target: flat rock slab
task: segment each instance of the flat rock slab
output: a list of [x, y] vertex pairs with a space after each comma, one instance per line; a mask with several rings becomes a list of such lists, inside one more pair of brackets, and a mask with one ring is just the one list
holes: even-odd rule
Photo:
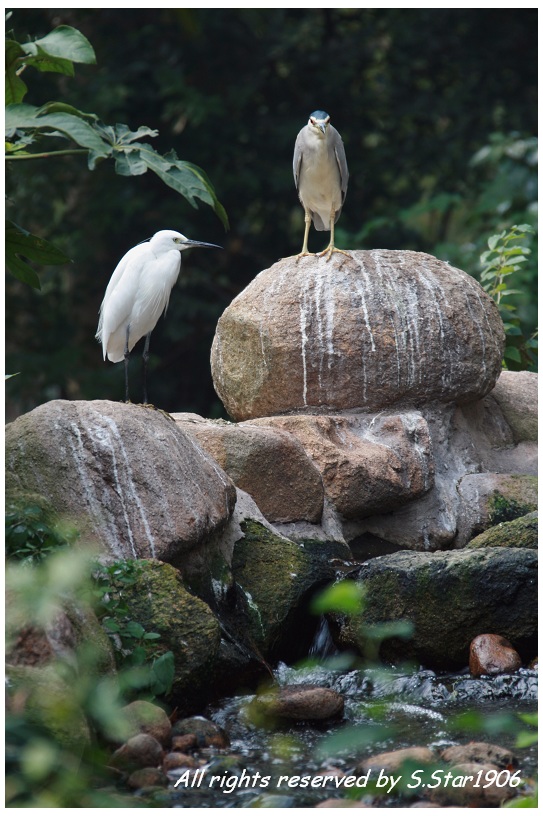
[[500, 373], [504, 339], [503, 325], [496, 305], [472, 277], [431, 255], [409, 251], [351, 251], [349, 259], [335, 254], [329, 261], [316, 257], [283, 259], [258, 275], [231, 303], [218, 322], [211, 358], [214, 386], [232, 419], [239, 420], [292, 412], [319, 413], [356, 409], [371, 411], [398, 405], [422, 405], [432, 401], [465, 403], [485, 396], [493, 387]]
[[300, 721], [324, 720], [342, 716], [344, 709], [344, 698], [333, 689], [307, 685], [298, 685], [279, 688], [257, 696], [253, 702], [255, 708], [268, 717], [272, 718]]
[[7, 488], [36, 491], [46, 497], [58, 513], [77, 520], [78, 527], [100, 544], [104, 551], [118, 558], [153, 558], [177, 564], [183, 561], [184, 555], [226, 525], [235, 504], [235, 486], [212, 458], [170, 418], [155, 410], [141, 406], [105, 401], [55, 401], [40, 406], [6, 427]]

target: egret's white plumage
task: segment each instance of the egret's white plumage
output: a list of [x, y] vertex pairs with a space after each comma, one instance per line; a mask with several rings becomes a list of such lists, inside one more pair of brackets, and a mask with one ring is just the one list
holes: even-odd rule
[[[171, 291], [178, 278], [181, 266], [181, 251], [193, 247], [216, 247], [216, 245], [190, 240], [180, 233], [172, 230], [160, 230], [149, 240], [130, 249], [122, 258], [113, 273], [100, 308], [99, 324], [96, 337], [102, 345], [103, 356], [113, 362], [127, 361], [130, 351], [142, 337], [149, 337], [160, 316], [167, 308]], [[149, 349], [147, 339], [144, 360]]]

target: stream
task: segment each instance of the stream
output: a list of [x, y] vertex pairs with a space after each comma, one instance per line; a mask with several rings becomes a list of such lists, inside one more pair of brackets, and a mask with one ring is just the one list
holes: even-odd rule
[[[467, 673], [445, 674], [423, 669], [409, 671], [391, 668], [353, 668], [342, 655], [322, 656], [328, 649], [326, 628], [321, 628], [313, 650], [321, 655], [296, 668], [279, 663], [274, 672], [278, 686], [308, 684], [331, 688], [342, 694], [345, 700], [345, 712], [342, 721], [319, 723], [295, 723], [269, 729], [256, 724], [249, 710], [254, 695], [234, 696], [220, 701], [206, 710], [204, 715], [228, 732], [231, 743], [229, 750], [221, 754], [211, 752], [198, 787], [174, 786], [180, 771], [170, 774], [171, 807], [313, 807], [324, 799], [345, 797], [350, 791], [338, 789], [332, 781], [319, 789], [298, 785], [291, 789], [284, 780], [279, 784], [280, 776], [329, 774], [332, 768], [351, 772], [357, 761], [382, 752], [417, 745], [439, 750], [454, 744], [483, 740], [513, 750], [519, 760], [522, 780], [532, 777], [536, 773], [537, 745], [521, 749], [515, 747], [517, 733], [525, 728], [519, 718], [517, 730], [511, 728], [511, 714], [537, 711], [537, 670], [521, 669], [514, 674], [474, 679]], [[367, 796], [373, 807], [394, 807], [424, 798], [420, 793], [407, 800], [394, 792], [374, 799], [359, 789], [355, 798]], [[476, 711], [470, 727], [457, 723], [458, 715]], [[337, 741], [356, 740], [342, 755]], [[486, 718], [486, 725], [481, 727], [481, 714]], [[503, 716], [510, 720], [504, 730]]]

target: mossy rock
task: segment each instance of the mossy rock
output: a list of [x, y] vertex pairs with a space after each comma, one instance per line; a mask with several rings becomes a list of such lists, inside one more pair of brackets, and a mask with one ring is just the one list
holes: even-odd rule
[[8, 698], [7, 709], [9, 714], [11, 701], [16, 697], [17, 712], [22, 699], [23, 703], [23, 715], [29, 724], [47, 730], [59, 744], [81, 751], [82, 747], [90, 742], [90, 729], [83, 711], [77, 701], [77, 695], [72, 686], [60, 674], [55, 665], [39, 666], [8, 666], [6, 668], [7, 692]]
[[261, 524], [251, 520], [246, 520], [240, 525], [245, 536], [235, 544], [232, 565], [233, 574], [246, 599], [249, 618], [249, 630], [253, 641], [268, 659], [295, 659], [305, 655], [318, 620], [308, 612], [308, 600], [318, 588], [333, 580], [334, 572], [320, 548], [297, 544], [274, 534]]
[[519, 518], [536, 510], [538, 501], [538, 477], [522, 474], [503, 477], [503, 491], [498, 489], [489, 497], [489, 521], [492, 526]]
[[481, 632], [496, 632], [509, 639], [520, 653], [526, 657], [535, 651], [537, 639], [537, 553], [527, 549], [491, 547], [435, 553], [401, 552], [368, 560], [358, 571], [357, 579], [364, 587], [366, 595], [363, 619], [347, 619], [339, 622], [339, 642], [364, 654], [364, 625], [406, 620], [413, 624], [414, 634], [408, 641], [395, 638], [384, 641], [381, 646], [381, 656], [388, 661], [414, 660], [432, 669], [449, 670], [467, 667], [470, 641]]
[[509, 547], [527, 549], [538, 549], [538, 512], [534, 511], [512, 521], [500, 523], [472, 539], [467, 545], [467, 549], [476, 549], [484, 547]]
[[158, 633], [161, 639], [146, 641], [150, 659], [168, 651], [173, 651], [175, 665], [175, 675], [170, 698], [181, 710], [192, 710], [204, 701], [216, 667], [220, 641], [220, 624], [206, 603], [189, 592], [184, 585], [179, 571], [168, 564], [150, 559], [142, 559], [137, 562], [140, 568], [137, 573], [134, 582], [122, 587], [123, 597], [128, 607], [131, 620], [141, 624], [148, 633]]

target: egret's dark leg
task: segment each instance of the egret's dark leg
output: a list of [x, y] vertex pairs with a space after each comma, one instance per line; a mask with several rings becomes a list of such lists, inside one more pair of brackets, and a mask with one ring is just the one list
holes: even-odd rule
[[125, 399], [126, 403], [130, 403], [129, 392], [129, 380], [128, 369], [130, 352], [129, 351], [129, 340], [130, 326], [128, 325], [126, 329], [126, 337], [124, 354], [125, 376]]
[[144, 404], [148, 404], [147, 389], [147, 366], [149, 355], [149, 350], [151, 331], [146, 336], [143, 354], [142, 356], [143, 362], [143, 400]]

